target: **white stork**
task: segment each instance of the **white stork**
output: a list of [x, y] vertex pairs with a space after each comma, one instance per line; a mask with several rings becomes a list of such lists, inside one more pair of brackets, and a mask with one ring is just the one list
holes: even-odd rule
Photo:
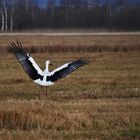
[[63, 78], [74, 71], [80, 67], [85, 65], [89, 63], [88, 62], [87, 60], [78, 60], [71, 62], [67, 63], [56, 69], [50, 72], [49, 69], [49, 65], [51, 65], [50, 61], [48, 59], [46, 62], [46, 67], [44, 71], [43, 72], [31, 56], [27, 53], [25, 51], [22, 46], [21, 42], [19, 42], [17, 41], [16, 43], [12, 42], [9, 46], [9, 51], [13, 53], [16, 57], [19, 62], [22, 66], [24, 70], [33, 81], [38, 84], [42, 86], [46, 86], [53, 85], [56, 80]]

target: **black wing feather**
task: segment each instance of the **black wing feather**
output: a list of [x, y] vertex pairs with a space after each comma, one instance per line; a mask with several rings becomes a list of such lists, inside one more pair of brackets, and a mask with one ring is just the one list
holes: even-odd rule
[[22, 66], [25, 72], [28, 74], [31, 79], [35, 80], [41, 78], [39, 79], [43, 79], [43, 76], [39, 74], [37, 70], [34, 68], [33, 64], [29, 61], [29, 57], [22, 47], [22, 44], [21, 43], [17, 41], [17, 43], [12, 42], [10, 45], [8, 50], [13, 53], [19, 62]]
[[47, 77], [47, 81], [51, 81], [54, 82], [58, 80], [59, 79], [63, 78], [74, 71], [80, 67], [85, 65], [89, 63], [87, 60], [79, 60], [72, 62], [67, 65], [68, 66], [64, 68], [58, 71], [57, 71], [52, 75]]

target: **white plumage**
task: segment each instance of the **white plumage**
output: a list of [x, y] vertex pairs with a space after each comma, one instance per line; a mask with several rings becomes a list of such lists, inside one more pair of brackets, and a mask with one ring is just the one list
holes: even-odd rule
[[44, 71], [43, 72], [31, 56], [27, 53], [24, 50], [21, 43], [17, 41], [17, 43], [12, 42], [9, 47], [9, 51], [13, 53], [15, 53], [14, 54], [19, 62], [22, 66], [25, 71], [32, 80], [36, 83], [42, 86], [46, 86], [53, 85], [56, 80], [63, 78], [77, 69], [82, 66], [83, 66], [89, 62], [85, 60], [78, 60], [71, 62], [67, 63], [56, 69], [51, 72], [49, 72], [49, 69], [50, 61], [46, 61], [46, 67]]

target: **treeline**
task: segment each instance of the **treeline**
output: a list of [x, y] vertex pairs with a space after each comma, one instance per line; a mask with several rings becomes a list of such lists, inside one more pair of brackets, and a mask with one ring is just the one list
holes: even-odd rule
[[106, 2], [102, 4], [98, 3], [94, 3], [94, 1], [86, 0], [61, 0], [59, 5], [55, 5], [55, 0], [49, 0], [47, 1], [47, 5], [43, 7], [43, 8], [39, 6], [39, 4], [37, 0], [1, 0], [0, 3], [0, 14], [1, 31], [6, 31], [11, 30], [9, 31], [18, 30], [31, 29], [58, 28], [104, 28], [111, 29], [132, 30], [136, 30], [140, 29], [140, 7], [139, 5], [135, 5], [131, 6], [125, 5], [125, 1], [123, 0], [118, 0], [118, 4], [112, 5], [107, 1]]

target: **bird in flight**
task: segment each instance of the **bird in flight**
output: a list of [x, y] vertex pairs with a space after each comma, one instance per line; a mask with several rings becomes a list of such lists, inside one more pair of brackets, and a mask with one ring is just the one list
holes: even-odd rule
[[49, 69], [49, 65], [52, 65], [48, 59], [46, 62], [46, 67], [44, 71], [43, 72], [31, 56], [27, 53], [25, 51], [22, 46], [21, 42], [17, 41], [15, 44], [15, 42], [11, 42], [11, 43], [8, 50], [14, 54], [18, 61], [20, 63], [24, 70], [33, 81], [38, 84], [42, 86], [47, 86], [52, 85], [58, 80], [65, 77], [66, 76], [74, 71], [80, 67], [85, 65], [89, 63], [87, 60], [79, 59], [81, 60], [76, 60], [72, 62], [67, 63], [50, 72]]

